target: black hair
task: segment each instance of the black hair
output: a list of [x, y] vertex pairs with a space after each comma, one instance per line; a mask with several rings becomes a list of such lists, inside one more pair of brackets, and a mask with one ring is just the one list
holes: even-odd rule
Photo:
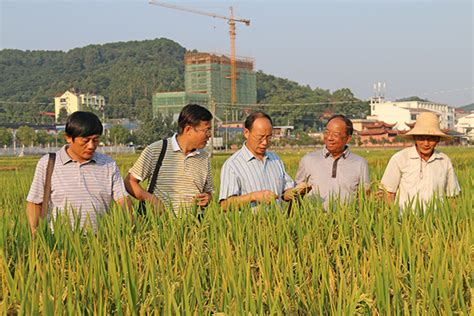
[[340, 114], [336, 114], [338, 115], [334, 115], [328, 120], [327, 124], [329, 124], [330, 121], [334, 119], [340, 119], [345, 122], [346, 128], [346, 133], [348, 136], [352, 136], [353, 134], [354, 128], [353, 130], [353, 125], [352, 121], [345, 116]]
[[251, 113], [246, 119], [244, 125], [244, 126], [247, 130], [251, 131], [254, 121], [258, 118], [265, 118], [269, 120], [272, 126], [273, 126], [272, 120], [270, 116], [262, 111], [258, 111]]
[[206, 122], [211, 121], [213, 117], [210, 111], [204, 107], [200, 105], [196, 104], [187, 104], [181, 111], [179, 115], [178, 122], [178, 133], [180, 136], [183, 132], [185, 127], [188, 125], [195, 127], [199, 125], [202, 120]]
[[93, 135], [102, 135], [103, 131], [103, 126], [99, 118], [92, 112], [77, 111], [68, 116], [65, 128], [65, 132], [67, 136], [72, 137], [73, 141], [77, 137], [87, 137]]

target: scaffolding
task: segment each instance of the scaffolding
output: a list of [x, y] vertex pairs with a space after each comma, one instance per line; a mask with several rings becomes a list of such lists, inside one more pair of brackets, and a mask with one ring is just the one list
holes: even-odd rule
[[[229, 56], [206, 53], [188, 53], [185, 57], [185, 89], [187, 92], [200, 93], [205, 93], [218, 104], [231, 104], [231, 62]], [[237, 72], [237, 99], [236, 103], [245, 104], [256, 104], [256, 75], [254, 71], [254, 62], [250, 59], [246, 59], [240, 58], [236, 60]]]
[[[176, 116], [184, 105], [191, 103], [197, 103], [207, 107], [211, 104], [211, 100], [218, 105], [231, 105], [232, 92], [231, 89], [231, 61], [228, 56], [208, 53], [189, 53], [185, 55], [185, 92], [172, 92], [156, 93], [153, 97], [153, 105], [154, 113], [160, 112], [165, 115], [171, 115]], [[252, 59], [248, 58], [240, 58], [236, 60], [237, 72], [237, 104], [256, 104], [256, 74], [254, 70], [254, 63]], [[232, 111], [232, 107], [219, 107], [216, 115], [221, 118], [227, 120], [227, 118], [240, 119], [236, 116], [237, 111]]]

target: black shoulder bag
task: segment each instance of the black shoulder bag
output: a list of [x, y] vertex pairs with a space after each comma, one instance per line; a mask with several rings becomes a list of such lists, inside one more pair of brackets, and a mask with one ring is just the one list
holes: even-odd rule
[[[150, 182], [148, 188], [147, 192], [153, 194], [155, 188], [158, 175], [161, 166], [166, 152], [167, 146], [167, 139], [163, 139], [162, 143], [162, 147], [159, 158], [158, 159]], [[140, 215], [145, 215], [146, 213], [146, 202], [144, 201], [140, 201], [139, 204], [137, 212]]]

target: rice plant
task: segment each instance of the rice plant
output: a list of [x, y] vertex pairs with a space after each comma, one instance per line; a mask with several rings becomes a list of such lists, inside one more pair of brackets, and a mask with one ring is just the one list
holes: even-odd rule
[[[449, 201], [436, 200], [423, 212], [415, 210], [400, 215], [398, 208], [360, 191], [360, 198], [349, 204], [334, 203], [334, 211], [324, 211], [322, 205], [303, 199], [289, 211], [286, 205], [268, 205], [255, 214], [248, 209], [225, 213], [217, 206], [217, 194], [201, 219], [192, 213], [179, 218], [167, 214], [159, 215], [150, 213], [133, 221], [117, 207], [101, 218], [96, 235], [89, 229], [71, 229], [68, 218], [60, 217], [52, 223], [53, 229], [43, 220], [35, 238], [31, 238], [25, 211], [25, 200], [38, 158], [1, 158], [0, 166], [11, 166], [0, 171], [0, 312], [14, 314], [167, 314], [393, 314], [472, 314], [474, 297], [473, 264], [474, 253], [473, 230], [474, 150], [444, 149], [453, 161], [462, 190], [454, 208]], [[375, 190], [392, 151], [371, 150], [359, 152], [368, 159]], [[281, 153], [290, 174], [295, 174], [302, 153]], [[213, 162], [215, 184], [218, 189], [219, 169], [227, 156], [215, 156]], [[137, 156], [117, 157], [123, 175]]]

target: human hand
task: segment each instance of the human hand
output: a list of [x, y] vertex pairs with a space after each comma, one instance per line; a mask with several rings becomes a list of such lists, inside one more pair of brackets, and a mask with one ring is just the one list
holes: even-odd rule
[[194, 200], [197, 206], [204, 207], [206, 207], [209, 203], [211, 198], [211, 194], [209, 193], [200, 193], [194, 196]]
[[312, 190], [312, 186], [310, 183], [306, 182], [301, 182], [303, 183], [298, 184], [294, 189], [298, 195], [303, 196], [310, 192]]
[[251, 193], [252, 201], [267, 203], [271, 203], [273, 201], [277, 199], [278, 195], [273, 192], [274, 191], [268, 190], [261, 190], [263, 191], [259, 191], [253, 192]]
[[384, 190], [382, 189], [377, 190], [375, 193], [374, 191], [374, 196], [378, 199], [384, 199], [386, 196], [386, 194]]
[[288, 201], [297, 197], [298, 196], [303, 196], [306, 194], [311, 191], [312, 187], [309, 183], [305, 182], [303, 182], [292, 188], [285, 190], [282, 196], [283, 200]]

